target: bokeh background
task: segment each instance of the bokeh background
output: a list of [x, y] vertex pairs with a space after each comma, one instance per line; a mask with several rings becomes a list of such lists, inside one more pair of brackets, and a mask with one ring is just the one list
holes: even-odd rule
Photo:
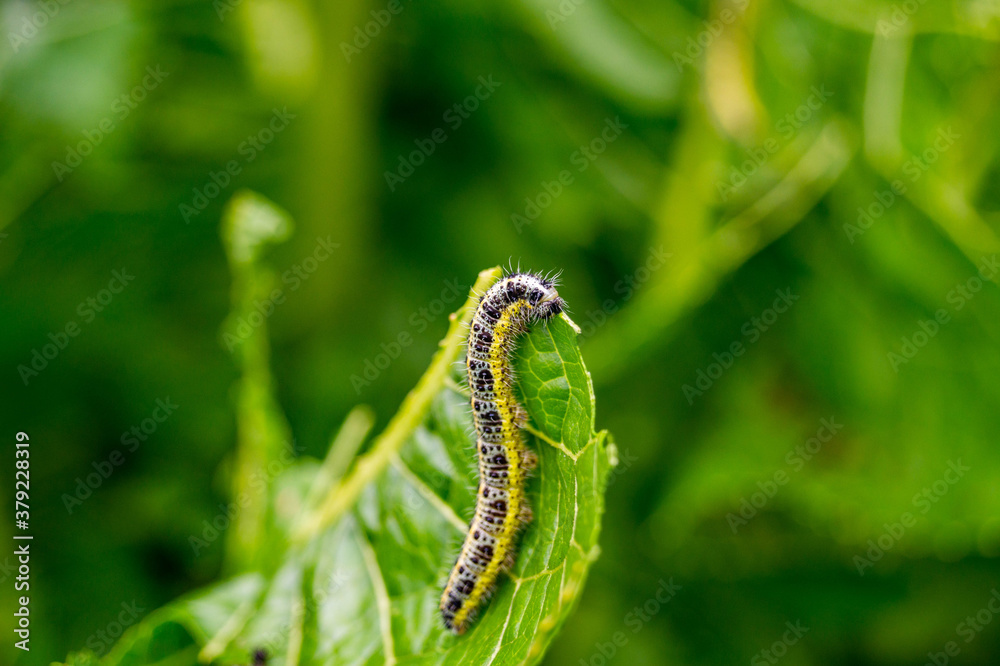
[[[382, 426], [426, 366], [448, 320], [436, 301], [455, 284], [464, 292], [480, 269], [509, 261], [538, 270], [563, 269], [563, 286], [596, 387], [599, 425], [615, 433], [623, 458], [609, 491], [603, 552], [575, 614], [546, 657], [550, 664], [852, 664], [997, 663], [1000, 629], [989, 604], [1000, 583], [1000, 352], [1000, 294], [991, 278], [999, 251], [997, 174], [1000, 170], [1000, 6], [990, 0], [744, 0], [708, 2], [658, 0], [362, 1], [253, 0], [177, 1], [5, 0], [0, 7], [0, 366], [5, 449], [21, 429], [32, 439], [33, 652], [18, 655], [6, 630], [0, 661], [41, 665], [79, 648], [108, 649], [107, 630], [126, 609], [138, 616], [223, 576], [224, 539], [196, 553], [188, 539], [228, 501], [236, 430], [233, 387], [239, 373], [224, 336], [232, 281], [219, 231], [224, 203], [241, 188], [255, 189], [288, 210], [296, 233], [267, 255], [288, 295], [268, 318], [275, 389], [301, 454], [322, 457], [336, 428], [355, 404], [370, 404]], [[368, 363], [404, 331], [413, 337], [387, 369], [362, 382]], [[122, 462], [78, 505], [69, 496], [117, 451]], [[682, 586], [648, 621], [634, 618], [664, 581]], [[5, 628], [14, 609], [9, 554], [0, 556]], [[67, 344], [35, 374], [28, 373], [35, 352], [62, 339]], [[150, 433], [158, 399], [178, 407]], [[337, 246], [326, 260], [313, 261], [319, 238]], [[134, 276], [121, 290], [113, 272]]]

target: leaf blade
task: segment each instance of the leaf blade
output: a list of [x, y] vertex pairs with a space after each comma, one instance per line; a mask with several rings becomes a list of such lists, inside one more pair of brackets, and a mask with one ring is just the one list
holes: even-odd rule
[[[594, 395], [571, 325], [562, 317], [534, 327], [525, 337], [513, 363], [535, 437], [525, 439], [539, 453], [539, 470], [526, 489], [536, 517], [521, 539], [519, 556], [511, 575], [502, 577], [495, 594], [471, 629], [461, 637], [445, 631], [438, 613], [438, 599], [475, 503], [476, 455], [468, 397], [438, 373], [452, 364], [444, 350], [432, 362], [436, 383], [417, 423], [389, 453], [375, 443], [378, 458], [362, 457], [336, 492], [344, 492], [354, 474], [363, 480], [339, 514], [312, 526], [307, 538], [292, 543], [274, 573], [258, 572], [175, 602], [140, 625], [110, 664], [141, 664], [197, 645], [203, 661], [228, 664], [246, 662], [254, 650], [266, 648], [270, 666], [331, 663], [510, 664], [538, 661], [577, 601], [591, 563], [597, 558], [604, 489], [615, 456], [606, 432], [594, 433]], [[321, 465], [303, 460], [274, 480], [283, 502], [305, 506]], [[186, 628], [188, 642], [174, 638], [175, 647], [159, 644], [155, 636], [171, 624]], [[421, 400], [428, 399], [428, 383], [422, 382]], [[230, 617], [221, 618], [219, 609], [232, 609]], [[372, 460], [386, 463], [373, 471]]]

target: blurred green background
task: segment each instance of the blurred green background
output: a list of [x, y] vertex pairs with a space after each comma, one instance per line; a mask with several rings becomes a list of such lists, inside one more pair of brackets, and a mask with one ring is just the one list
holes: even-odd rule
[[[997, 663], [1000, 634], [990, 602], [1000, 583], [1000, 352], [1000, 295], [991, 279], [997, 267], [1000, 153], [1000, 6], [992, 0], [839, 0], [411, 2], [5, 0], [0, 7], [0, 347], [5, 439], [27, 430], [32, 440], [33, 652], [22, 656], [5, 628], [0, 663], [45, 664], [81, 647], [106, 652], [117, 618], [138, 616], [222, 576], [223, 538], [196, 553], [189, 542], [229, 499], [237, 367], [227, 349], [231, 279], [218, 228], [224, 203], [241, 188], [254, 188], [285, 208], [297, 220], [294, 236], [268, 254], [287, 296], [268, 318], [276, 389], [300, 453], [320, 457], [352, 405], [371, 404], [382, 426], [424, 369], [448, 322], [441, 294], [466, 291], [482, 268], [510, 261], [535, 270], [563, 269], [563, 287], [596, 388], [599, 426], [615, 432], [623, 459], [609, 490], [603, 551], [576, 612], [546, 657], [550, 664], [850, 664]], [[0, 557], [3, 627], [11, 627], [13, 573], [8, 549]], [[384, 372], [367, 366], [404, 331], [413, 337]], [[636, 620], [664, 582], [681, 587], [655, 614]], [[119, 459], [88, 497], [78, 485]], [[12, 513], [5, 509], [1, 528], [10, 544]], [[161, 423], [157, 400], [177, 405]]]

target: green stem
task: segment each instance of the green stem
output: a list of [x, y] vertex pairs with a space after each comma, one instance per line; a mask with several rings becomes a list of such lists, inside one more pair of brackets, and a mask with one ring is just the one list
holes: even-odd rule
[[367, 437], [374, 423], [374, 414], [370, 407], [363, 405], [358, 405], [350, 412], [333, 440], [326, 458], [311, 485], [305, 504], [307, 510], [315, 509], [320, 503], [322, 499], [338, 486], [344, 473]]

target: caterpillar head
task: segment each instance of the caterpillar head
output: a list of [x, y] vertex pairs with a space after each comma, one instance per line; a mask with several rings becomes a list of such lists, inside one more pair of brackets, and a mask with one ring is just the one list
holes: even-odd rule
[[528, 301], [534, 308], [532, 315], [537, 318], [544, 320], [556, 315], [563, 311], [564, 306], [564, 302], [559, 295], [554, 284], [550, 281], [542, 279], [538, 279], [536, 283], [531, 286], [528, 295]]
[[551, 278], [531, 273], [514, 273], [506, 277], [496, 288], [505, 292], [507, 302], [512, 302], [524, 299], [530, 307], [528, 317], [533, 320], [542, 319], [547, 319], [562, 312], [564, 304], [555, 287], [555, 281]]

